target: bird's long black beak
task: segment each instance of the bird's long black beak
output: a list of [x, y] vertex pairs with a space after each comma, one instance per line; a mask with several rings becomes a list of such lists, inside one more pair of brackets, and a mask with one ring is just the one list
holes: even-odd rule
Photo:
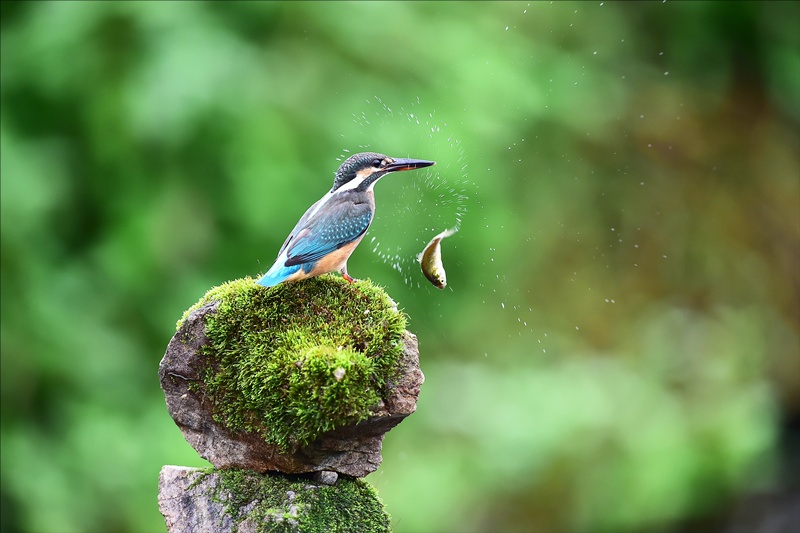
[[385, 170], [389, 172], [411, 170], [435, 165], [434, 161], [411, 159], [398, 158], [393, 160], [394, 161], [385, 167]]

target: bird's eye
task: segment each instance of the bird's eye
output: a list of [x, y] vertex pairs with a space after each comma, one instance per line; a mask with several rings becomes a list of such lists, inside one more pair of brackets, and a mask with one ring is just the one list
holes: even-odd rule
[[374, 159], [372, 163], [373, 167], [378, 168], [380, 168], [382, 165], [382, 160], [378, 159]]

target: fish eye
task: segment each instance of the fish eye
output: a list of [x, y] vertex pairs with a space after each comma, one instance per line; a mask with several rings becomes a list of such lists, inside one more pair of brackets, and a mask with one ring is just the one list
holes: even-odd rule
[[374, 159], [372, 162], [373, 167], [378, 168], [379, 168], [383, 165], [383, 161], [379, 159]]

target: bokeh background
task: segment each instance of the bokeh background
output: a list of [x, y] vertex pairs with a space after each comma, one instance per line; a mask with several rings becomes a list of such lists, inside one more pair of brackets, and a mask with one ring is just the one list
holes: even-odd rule
[[[181, 313], [214, 284], [264, 271], [301, 213], [328, 190], [341, 158], [364, 149], [439, 161], [435, 168], [389, 177], [377, 186], [378, 216], [350, 263], [350, 274], [380, 282], [409, 315], [426, 376], [417, 412], [386, 436], [383, 466], [367, 479], [378, 488], [398, 532], [583, 532], [782, 531], [797, 525], [800, 399], [800, 2], [431, 2], [224, 2], [62, 2], [0, 3], [2, 36], [0, 143], [2, 239], [2, 530], [29, 532], [164, 532], [156, 501], [158, 470], [165, 464], [204, 466], [167, 414], [156, 369]], [[438, 292], [420, 274], [413, 257], [434, 234], [456, 223], [461, 230], [442, 245], [449, 287]]]

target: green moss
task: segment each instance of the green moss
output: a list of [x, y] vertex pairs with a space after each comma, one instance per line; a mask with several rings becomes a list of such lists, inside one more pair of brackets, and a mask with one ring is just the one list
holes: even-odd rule
[[255, 524], [258, 532], [290, 532], [317, 533], [356, 532], [373, 533], [390, 531], [390, 519], [373, 487], [361, 479], [340, 478], [334, 486], [312, 484], [309, 480], [298, 476], [288, 476], [280, 474], [260, 474], [246, 470], [231, 469], [227, 470], [203, 470], [191, 484], [196, 487], [207, 475], [216, 474], [219, 478], [211, 497], [225, 507], [225, 513], [232, 518], [237, 525], [246, 519]]
[[336, 276], [323, 276], [296, 283], [283, 284], [267, 289], [258, 285], [250, 277], [233, 281], [212, 289], [183, 315], [177, 326], [178, 330], [192, 311], [213, 301], [220, 301], [217, 313], [206, 315], [206, 334], [210, 342], [205, 348], [208, 364], [200, 373], [202, 381], [193, 384], [212, 401], [215, 420], [232, 430], [261, 433], [266, 441], [287, 450], [312, 442], [324, 432], [364, 419], [383, 396], [386, 383], [392, 378], [402, 351], [401, 337], [406, 325], [405, 316], [393, 308], [392, 302], [382, 289], [366, 280], [351, 284]]

